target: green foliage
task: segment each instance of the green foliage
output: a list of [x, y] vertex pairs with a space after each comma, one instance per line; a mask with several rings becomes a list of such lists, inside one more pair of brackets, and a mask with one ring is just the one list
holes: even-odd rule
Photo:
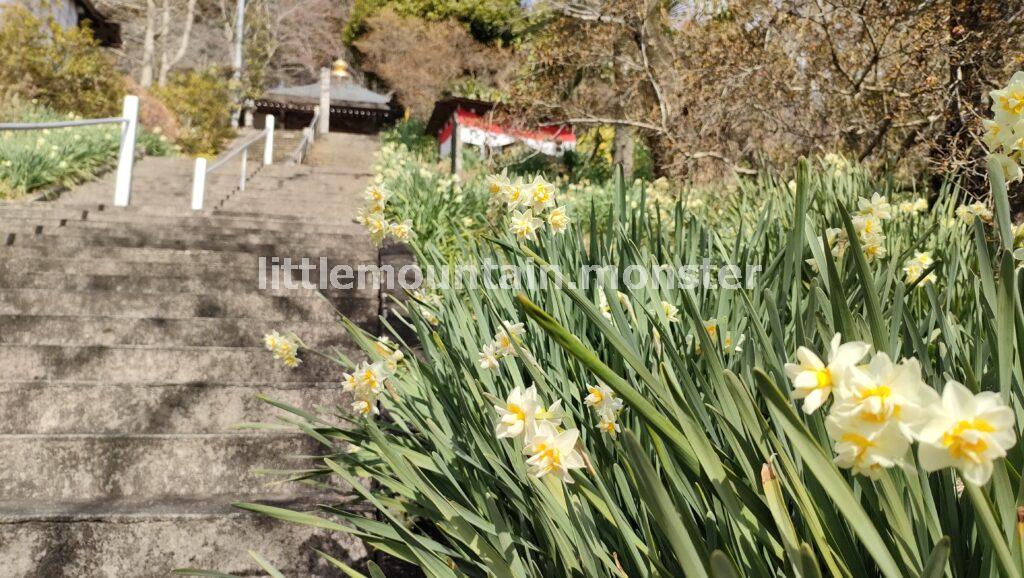
[[45, 23], [21, 6], [6, 4], [0, 7], [0, 86], [6, 91], [27, 100], [34, 99], [58, 112], [80, 114], [87, 117], [117, 116], [120, 112], [122, 97], [125, 91], [124, 79], [113, 63], [103, 52], [87, 27], [76, 27], [65, 29], [52, 20]]
[[[312, 413], [269, 400], [324, 446], [307, 468], [289, 473], [295, 479], [325, 483], [320, 513], [303, 514], [257, 505], [242, 506], [273, 517], [354, 535], [373, 547], [420, 566], [427, 576], [715, 576], [981, 577], [1021, 575], [1021, 527], [1017, 519], [1024, 454], [1019, 443], [995, 464], [995, 474], [986, 486], [963, 485], [951, 469], [926, 474], [910, 453], [908, 469], [890, 468], [874, 480], [836, 467], [822, 415], [798, 412], [783, 365], [800, 345], [824, 354], [832, 335], [865, 340], [895, 359], [917, 357], [926, 383], [939, 390], [948, 379], [958, 379], [974, 391], [997, 391], [1012, 408], [1019, 438], [1024, 382], [1019, 334], [1024, 318], [1011, 252], [1017, 244], [1001, 179], [993, 176], [998, 226], [953, 217], [957, 194], [948, 186], [925, 212], [899, 206], [917, 197], [855, 168], [826, 164], [818, 171], [803, 163], [793, 184], [767, 174], [726, 194], [720, 189], [688, 190], [672, 204], [648, 203], [646, 190], [616, 186], [606, 228], [579, 206], [571, 215], [578, 221], [562, 236], [543, 230], [536, 241], [517, 242], [500, 220], [480, 219], [483, 234], [458, 241], [461, 251], [442, 254], [433, 238], [420, 237], [412, 245], [422, 266], [479, 265], [487, 259], [548, 275], [547, 286], [426, 288], [438, 298], [410, 301], [400, 326], [415, 333], [420, 349], [406, 353], [382, 391], [382, 417], [354, 417], [347, 406]], [[579, 428], [588, 468], [573, 471], [573, 484], [529, 476], [519, 439], [495, 439], [495, 409], [512, 389], [533, 384], [547, 404], [560, 399], [567, 414], [562, 426]], [[661, 287], [615, 288], [576, 275], [584, 266], [683, 266], [704, 261], [761, 269], [753, 284], [738, 289]], [[887, 257], [866, 261], [846, 209], [877, 190], [897, 208], [885, 227]], [[587, 384], [605, 382], [626, 402], [618, 438], [597, 431], [594, 412], [583, 403]], [[496, 371], [480, 367], [478, 353], [505, 324], [526, 321], [526, 333]], [[915, 250], [931, 250], [938, 264], [934, 284], [909, 284], [901, 269]], [[394, 359], [373, 337], [347, 323], [347, 331], [373, 362]], [[344, 495], [353, 488], [382, 515], [375, 521], [328, 497]], [[822, 238], [827, 228], [846, 228], [852, 239], [846, 252], [834, 256]], [[429, 180], [419, 192], [395, 193], [425, 199], [437, 194]], [[412, 203], [394, 205], [399, 219], [412, 213]], [[670, 320], [661, 302], [676, 304], [679, 317]], [[336, 352], [330, 355], [347, 371], [354, 363]]]
[[[27, 131], [0, 131], [0, 198], [15, 198], [40, 190], [50, 193], [57, 187], [69, 187], [92, 179], [115, 166], [118, 156], [120, 128], [114, 124], [97, 126]], [[27, 104], [15, 100], [0, 109], [0, 122], [51, 122], [80, 118], [73, 114], [59, 114], [39, 104]], [[173, 154], [173, 146], [160, 134], [141, 129], [137, 138], [137, 147], [143, 154], [157, 156]]]
[[487, 43], [496, 41], [507, 44], [513, 42], [521, 30], [525, 16], [517, 0], [355, 0], [350, 16], [343, 33], [343, 39], [348, 44], [352, 44], [367, 31], [366, 20], [383, 9], [390, 8], [400, 15], [417, 17], [432, 21], [441, 21], [453, 18], [465, 24], [470, 32], [478, 41]]
[[215, 156], [226, 141], [233, 137], [235, 133], [231, 126], [230, 112], [234, 97], [229, 78], [225, 72], [215, 67], [202, 70], [190, 70], [173, 73], [165, 86], [153, 88], [153, 93], [166, 104], [177, 117], [181, 125], [177, 143], [186, 154]]

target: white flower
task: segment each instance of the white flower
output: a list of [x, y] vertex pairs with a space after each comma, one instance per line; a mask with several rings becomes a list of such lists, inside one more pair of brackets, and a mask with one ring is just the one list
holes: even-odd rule
[[666, 301], [662, 301], [661, 304], [664, 313], [668, 322], [671, 323], [679, 322], [680, 320], [678, 307]]
[[570, 470], [584, 468], [584, 460], [575, 447], [580, 432], [574, 428], [559, 433], [555, 428], [548, 426], [538, 429], [537, 433], [524, 449], [524, 454], [530, 457], [525, 461], [529, 467], [529, 473], [538, 478], [551, 474], [568, 483], [572, 482]]
[[555, 186], [550, 183], [540, 175], [537, 175], [527, 190], [528, 196], [524, 199], [523, 204], [531, 207], [539, 212], [554, 204], [554, 198]]
[[506, 321], [504, 327], [496, 333], [494, 343], [499, 354], [503, 356], [516, 356], [516, 352], [515, 345], [522, 343], [521, 336], [525, 334], [525, 328], [523, 322], [513, 323]]
[[1016, 72], [1011, 78], [1007, 86], [1001, 89], [991, 91], [992, 109], [995, 115], [995, 123], [1006, 126], [1014, 126], [1024, 111], [1024, 72]]
[[382, 389], [385, 381], [389, 375], [384, 362], [378, 361], [373, 363], [363, 362], [354, 369], [353, 373], [344, 374], [342, 382], [344, 392], [351, 393], [358, 399], [375, 399]]
[[412, 222], [409, 218], [399, 223], [390, 223], [388, 226], [390, 233], [396, 238], [402, 241], [409, 241], [414, 235], [412, 227]]
[[615, 419], [609, 419], [602, 417], [597, 426], [600, 431], [609, 435], [614, 438], [621, 431], [621, 427]]
[[548, 223], [554, 234], [559, 234], [565, 231], [571, 222], [571, 220], [564, 207], [557, 207], [551, 211], [548, 217]]
[[534, 421], [539, 404], [535, 385], [523, 391], [522, 386], [518, 386], [509, 393], [503, 406], [495, 405], [494, 407], [498, 414], [498, 421], [496, 425], [496, 438], [512, 438], [524, 436], [527, 432], [527, 428], [533, 429]]
[[609, 417], [613, 419], [622, 409], [624, 404], [622, 400], [616, 397], [614, 392], [608, 385], [601, 383], [597, 383], [599, 384], [587, 386], [588, 395], [584, 399], [585, 404], [593, 409], [597, 414], [603, 418]]
[[504, 199], [510, 208], [514, 208], [525, 202], [526, 198], [526, 187], [520, 178], [517, 179], [503, 188], [503, 193]]
[[881, 220], [878, 216], [871, 214], [858, 214], [853, 217], [852, 221], [859, 235], [862, 239], [874, 237], [879, 235], [883, 232]]
[[974, 219], [978, 218], [984, 221], [991, 221], [993, 215], [990, 209], [982, 202], [976, 202], [969, 205], [962, 205], [956, 208], [956, 213], [957, 217], [969, 223], [973, 223]]
[[382, 215], [379, 213], [374, 213], [365, 217], [365, 226], [370, 234], [371, 240], [378, 245], [386, 236], [389, 230], [389, 225]]
[[492, 197], [498, 197], [503, 195], [506, 188], [512, 185], [511, 184], [508, 178], [504, 173], [499, 175], [489, 175], [486, 179], [488, 190]]
[[941, 397], [941, 403], [932, 404], [929, 420], [918, 431], [920, 465], [927, 471], [935, 471], [947, 467], [956, 467], [965, 480], [976, 485], [984, 485], [992, 475], [994, 460], [1005, 456], [1008, 449], [1014, 446], [1016, 442], [1014, 413], [995, 392], [985, 392], [975, 395], [963, 385], [951, 380], [946, 385]]
[[808, 414], [813, 413], [827, 401], [834, 388], [842, 385], [850, 368], [858, 364], [871, 347], [867, 344], [857, 341], [841, 344], [841, 335], [837, 333], [830, 343], [829, 363], [827, 365], [811, 350], [802, 346], [797, 349], [796, 356], [799, 364], [789, 363], [785, 364], [785, 371], [792, 381], [794, 386], [793, 397], [797, 399], [803, 399], [803, 411]]
[[351, 405], [352, 411], [362, 416], [373, 415], [379, 415], [379, 410], [372, 401], [364, 399], [358, 399], [353, 401]]
[[[935, 263], [929, 251], [924, 252], [915, 252], [915, 256], [904, 264], [903, 270], [906, 276], [905, 281], [908, 285], [917, 281], [928, 267]], [[937, 279], [936, 275], [932, 272], [922, 279], [919, 286], [923, 286], [930, 283], [934, 283]]]
[[838, 467], [850, 469], [857, 474], [876, 478], [883, 469], [898, 465], [902, 465], [910, 447], [910, 442], [895, 422], [886, 422], [876, 423], [856, 418], [831, 414], [826, 421], [826, 429], [831, 439], [835, 442], [834, 449], [836, 453], [835, 462]]
[[513, 212], [510, 218], [510, 231], [516, 235], [517, 239], [521, 240], [528, 239], [535, 239], [537, 230], [542, 226], [543, 222], [541, 219], [534, 217], [532, 210], [527, 209], [525, 212], [517, 211]]
[[381, 186], [376, 184], [374, 184], [367, 188], [365, 195], [368, 202], [368, 204], [383, 207], [390, 197], [391, 193]]
[[885, 352], [875, 354], [869, 364], [850, 368], [842, 385], [835, 390], [836, 403], [831, 410], [832, 415], [854, 418], [874, 423], [895, 422], [909, 439], [913, 432], [925, 419], [924, 408], [937, 400], [934, 390], [922, 381], [920, 363], [915, 359], [905, 359], [896, 365]]
[[880, 235], [878, 236], [870, 237], [862, 240], [863, 244], [862, 246], [865, 257], [869, 262], [875, 259], [886, 257], [887, 250], [884, 244], [885, 237]]
[[881, 220], [885, 220], [891, 218], [891, 205], [883, 196], [876, 192], [872, 194], [871, 198], [859, 198], [858, 203], [859, 215], [864, 216], [873, 216]]
[[267, 349], [272, 352], [275, 359], [281, 360], [286, 367], [293, 369], [297, 367], [302, 361], [297, 357], [299, 346], [297, 340], [292, 337], [280, 335], [277, 331], [264, 336], [264, 344]]
[[499, 366], [499, 360], [501, 356], [496, 343], [489, 343], [484, 346], [479, 355], [479, 367], [482, 369], [497, 369]]
[[538, 428], [544, 425], [549, 425], [557, 428], [561, 425], [562, 421], [565, 417], [565, 413], [561, 405], [561, 400], [557, 400], [549, 406], [545, 408], [538, 399], [538, 404], [534, 414], [534, 422]]

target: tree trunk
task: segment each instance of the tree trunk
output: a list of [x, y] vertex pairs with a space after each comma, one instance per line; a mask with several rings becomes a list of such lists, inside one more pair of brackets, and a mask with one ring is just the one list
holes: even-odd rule
[[975, 0], [949, 0], [949, 77], [946, 90], [947, 100], [944, 112], [944, 129], [932, 150], [932, 159], [935, 166], [932, 185], [937, 190], [946, 175], [956, 174], [962, 177], [962, 185], [970, 197], [983, 198], [988, 192], [985, 163], [986, 151], [980, 146], [976, 137], [980, 131], [980, 119], [989, 116], [984, 109], [988, 87], [983, 79], [1002, 68], [1002, 48], [991, 41], [990, 31], [999, 25], [1006, 8], [1000, 2], [988, 3]]
[[145, 88], [149, 88], [153, 83], [153, 73], [155, 53], [155, 42], [156, 10], [155, 0], [146, 0], [146, 18], [143, 47], [143, 52], [140, 76], [140, 85]]
[[613, 165], [621, 165], [623, 170], [624, 180], [628, 183], [632, 182], [634, 177], [634, 138], [635, 130], [631, 127], [619, 125], [614, 128], [614, 136], [612, 146], [612, 159]]
[[[176, 51], [173, 55], [169, 54], [170, 39], [166, 38], [162, 43], [163, 49], [163, 53], [161, 58], [158, 79], [158, 84], [162, 86], [166, 83], [169, 73], [175, 65], [183, 59], [187, 52], [189, 46], [192, 28], [195, 18], [196, 0], [189, 0], [184, 18], [183, 29]], [[169, 0], [165, 0], [165, 18], [169, 19], [170, 12], [168, 4]]]

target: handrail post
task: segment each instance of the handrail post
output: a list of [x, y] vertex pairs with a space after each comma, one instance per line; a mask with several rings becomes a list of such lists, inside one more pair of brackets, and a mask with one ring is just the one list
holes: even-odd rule
[[139, 97], [134, 95], [126, 95], [124, 99], [122, 116], [127, 120], [122, 124], [119, 155], [116, 178], [114, 205], [120, 207], [129, 206], [132, 180], [139, 107]]
[[207, 172], [207, 159], [200, 157], [195, 159], [191, 206], [192, 210], [200, 210], [203, 208], [205, 192], [205, 184]]
[[239, 190], [244, 192], [246, 183], [247, 175], [247, 166], [248, 146], [243, 148], [241, 155], [241, 166], [240, 171]]
[[271, 165], [273, 161], [274, 131], [275, 129], [275, 117], [272, 115], [266, 115], [266, 133], [263, 164], [266, 165]]
[[316, 128], [316, 124], [319, 120], [320, 110], [321, 110], [319, 105], [314, 105], [314, 114], [313, 121], [309, 127], [309, 142], [311, 143], [315, 140]]

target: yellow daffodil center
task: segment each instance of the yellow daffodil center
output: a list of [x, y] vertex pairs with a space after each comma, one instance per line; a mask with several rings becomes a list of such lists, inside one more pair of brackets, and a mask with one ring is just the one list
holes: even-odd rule
[[1018, 115], [1024, 112], [1024, 90], [1014, 90], [1010, 92], [1008, 96], [1001, 96], [999, 100], [1003, 109], [1013, 114]]
[[588, 388], [589, 392], [593, 399], [593, 403], [596, 404], [600, 403], [603, 399], [603, 395], [599, 389], [595, 388]]
[[815, 373], [817, 384], [817, 389], [824, 389], [828, 388], [832, 386], [832, 378], [830, 372], [827, 368], [823, 368], [816, 371]]
[[525, 413], [522, 408], [515, 404], [508, 404], [507, 411], [515, 417], [519, 421], [525, 421], [526, 417]]
[[857, 461], [861, 460], [868, 449], [875, 446], [875, 443], [863, 436], [852, 432], [842, 434], [841, 441], [853, 444], [856, 448], [856, 452], [855, 457]]
[[977, 463], [981, 461], [981, 454], [985, 452], [988, 447], [987, 443], [983, 438], [971, 442], [964, 438], [964, 434], [969, 431], [989, 433], [994, 432], [995, 428], [986, 420], [979, 418], [968, 420], [960, 420], [952, 430], [943, 435], [943, 443], [954, 459], [967, 459]]

